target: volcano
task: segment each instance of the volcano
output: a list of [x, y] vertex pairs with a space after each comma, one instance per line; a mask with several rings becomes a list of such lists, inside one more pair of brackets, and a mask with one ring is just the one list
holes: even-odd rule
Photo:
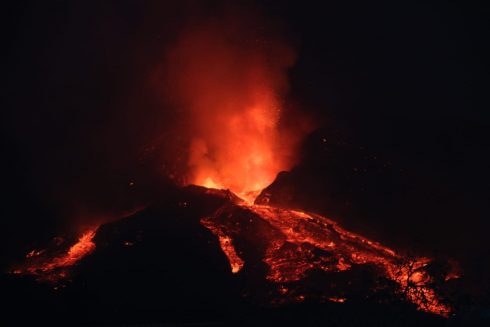
[[[311, 213], [267, 205], [267, 193], [261, 193], [253, 203], [247, 202], [230, 191], [194, 186], [174, 189], [167, 199], [121, 219], [86, 231], [72, 244], [55, 239], [49, 248], [29, 252], [24, 263], [11, 270], [15, 283], [34, 283], [40, 294], [64, 303], [64, 314], [77, 312], [81, 305], [89, 307], [94, 320], [104, 317], [110, 321], [111, 312], [101, 312], [101, 308], [114, 308], [125, 313], [117, 316], [122, 321], [140, 321], [142, 311], [149, 322], [163, 315], [173, 321], [199, 313], [200, 319], [223, 319], [224, 312], [236, 313], [244, 308], [275, 310], [301, 305], [318, 305], [323, 309], [333, 304], [347, 307], [365, 305], [400, 307], [409, 312], [443, 317], [451, 314], [451, 304], [441, 294], [441, 290], [457, 276], [452, 269], [436, 270], [437, 263], [428, 258], [403, 256], [380, 244], [346, 230], [330, 219]], [[136, 304], [144, 296], [157, 299]], [[171, 303], [161, 299], [164, 293], [171, 297]], [[6, 284], [11, 286], [12, 278]]]
[[[308, 3], [281, 1], [149, 1], [11, 4], [6, 21], [7, 84], [2, 127], [4, 210], [0, 280], [2, 303], [0, 325], [120, 326], [142, 325], [363, 326], [490, 326], [490, 270], [488, 178], [488, 123], [480, 119], [487, 114], [476, 101], [481, 69], [482, 21], [466, 15], [464, 8], [453, 5], [358, 4]], [[485, 10], [465, 8], [479, 16]]]

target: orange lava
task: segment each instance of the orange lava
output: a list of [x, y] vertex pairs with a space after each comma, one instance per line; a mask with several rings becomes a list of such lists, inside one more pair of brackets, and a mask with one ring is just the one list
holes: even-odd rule
[[[250, 200], [255, 196], [247, 196], [248, 192], [260, 191], [273, 181], [277, 172], [290, 167], [278, 159], [277, 142], [279, 138], [277, 126], [280, 110], [279, 104], [268, 89], [257, 89], [249, 107], [237, 103], [228, 105], [236, 107], [236, 111], [230, 113], [225, 110], [221, 113], [219, 119], [223, 121], [219, 126], [219, 140], [214, 140], [212, 134], [204, 135], [194, 140], [191, 147], [191, 164], [193, 171], [192, 183], [212, 188], [229, 189]], [[219, 144], [214, 150], [210, 147], [214, 144]], [[261, 86], [264, 83], [256, 83]]]
[[231, 240], [229, 237], [225, 236], [221, 236], [219, 237], [220, 245], [222, 249], [229, 259], [230, 264], [232, 273], [236, 273], [240, 271], [242, 269], [244, 262], [240, 258], [235, 251], [234, 247], [231, 244]]
[[[398, 291], [421, 310], [446, 316], [451, 309], [441, 300], [430, 286], [432, 277], [423, 269], [431, 262], [426, 258], [417, 258], [410, 260], [399, 255], [390, 249], [356, 234], [347, 231], [331, 220], [318, 215], [261, 205], [253, 205], [242, 203], [237, 203], [219, 209], [215, 214], [201, 220], [202, 224], [209, 229], [221, 239], [226, 239], [226, 243], [221, 242], [221, 246], [229, 261], [234, 274], [247, 264], [237, 253], [235, 240], [240, 239], [240, 244], [248, 244], [257, 249], [268, 269], [266, 279], [278, 285], [280, 294], [284, 295], [288, 293], [285, 284], [302, 280], [308, 272], [314, 269], [320, 269], [327, 272], [349, 271], [353, 265], [368, 265], [375, 266], [385, 278], [392, 280], [399, 285]], [[326, 300], [337, 302], [349, 301], [345, 297], [325, 295]], [[292, 300], [303, 301], [307, 294], [299, 294], [295, 293]]]
[[39, 281], [57, 282], [68, 277], [68, 268], [76, 264], [86, 256], [94, 251], [97, 245], [93, 242], [93, 239], [96, 234], [97, 228], [93, 228], [85, 232], [79, 237], [78, 241], [69, 248], [66, 252], [58, 253], [51, 255], [47, 254], [48, 250], [33, 250], [26, 255], [28, 261], [25, 266], [11, 271], [15, 274], [26, 274], [35, 276]]

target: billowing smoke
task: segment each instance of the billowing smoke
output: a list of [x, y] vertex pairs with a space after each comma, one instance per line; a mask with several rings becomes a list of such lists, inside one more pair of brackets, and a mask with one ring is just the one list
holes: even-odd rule
[[181, 32], [167, 54], [164, 67], [165, 83], [165, 94], [175, 108], [181, 112], [187, 127], [177, 132], [187, 136], [189, 154], [186, 182], [210, 187], [225, 188], [244, 194], [262, 189], [272, 182], [278, 172], [290, 168], [294, 160], [294, 154], [301, 132], [283, 126], [282, 121], [284, 98], [288, 90], [287, 71], [294, 64], [296, 55], [292, 48], [266, 19], [256, 14], [233, 11], [214, 19], [195, 22]]

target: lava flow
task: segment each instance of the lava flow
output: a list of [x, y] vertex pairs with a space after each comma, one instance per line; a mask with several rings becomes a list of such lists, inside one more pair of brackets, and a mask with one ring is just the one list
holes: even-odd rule
[[[316, 270], [332, 273], [349, 271], [355, 266], [373, 266], [379, 275], [398, 284], [397, 293], [404, 296], [421, 310], [446, 316], [450, 312], [450, 308], [436, 293], [431, 287], [432, 278], [425, 268], [432, 262], [427, 258], [417, 258], [409, 260], [397, 254], [392, 250], [368, 239], [347, 231], [331, 220], [318, 215], [263, 205], [252, 205], [245, 202], [239, 202], [232, 205], [225, 205], [212, 215], [201, 220], [202, 224], [218, 236], [223, 251], [227, 256], [233, 273], [237, 273], [249, 263], [247, 259], [254, 261], [257, 257], [267, 265], [266, 279], [276, 285], [280, 296], [279, 301], [302, 301], [310, 295], [307, 291], [288, 286], [305, 279], [309, 272]], [[337, 302], [347, 301], [342, 289], [338, 295], [327, 290], [319, 299]], [[315, 285], [319, 289], [323, 289], [323, 285]], [[249, 252], [253, 248], [253, 255]]]
[[[59, 282], [69, 276], [69, 270], [82, 259], [94, 251], [96, 246], [92, 240], [96, 234], [97, 228], [93, 228], [86, 231], [81, 235], [76, 243], [69, 247], [66, 251], [60, 250], [54, 245], [54, 249], [40, 250], [33, 250], [26, 255], [27, 262], [23, 266], [11, 271], [15, 274], [25, 274], [35, 276], [37, 280], [54, 283]], [[62, 243], [62, 238], [57, 238], [55, 243]]]

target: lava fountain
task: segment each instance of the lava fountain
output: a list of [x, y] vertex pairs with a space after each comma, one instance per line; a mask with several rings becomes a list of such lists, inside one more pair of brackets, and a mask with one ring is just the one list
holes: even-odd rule
[[287, 70], [294, 63], [295, 55], [291, 47], [276, 35], [258, 30], [253, 23], [234, 16], [201, 23], [197, 27], [186, 30], [179, 36], [173, 48], [168, 52], [164, 66], [165, 91], [173, 106], [185, 112], [184, 119], [189, 141], [187, 183], [214, 188], [228, 189], [250, 201], [264, 188], [272, 182], [278, 172], [291, 168], [298, 143], [307, 126], [304, 119], [297, 116], [295, 129], [286, 127], [283, 121], [283, 106], [282, 99], [288, 89]]

